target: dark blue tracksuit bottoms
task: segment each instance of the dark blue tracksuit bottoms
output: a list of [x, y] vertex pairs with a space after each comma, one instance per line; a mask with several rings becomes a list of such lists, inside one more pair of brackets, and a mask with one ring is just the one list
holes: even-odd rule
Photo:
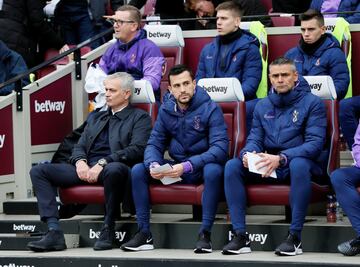
[[[204, 182], [204, 190], [202, 198], [202, 206], [203, 210], [202, 219], [202, 226], [200, 230], [210, 231], [215, 218], [218, 202], [223, 190], [223, 166], [215, 163], [209, 163], [204, 166], [203, 171], [184, 174], [182, 176], [182, 183], [187, 184], [199, 184]], [[149, 187], [149, 183], [158, 181], [150, 177], [149, 171], [143, 163], [135, 165], [132, 169], [131, 175], [132, 177], [132, 191], [136, 210], [137, 220], [139, 230], [145, 232], [150, 232], [150, 208]]]
[[349, 167], [335, 170], [331, 175], [331, 181], [336, 194], [337, 199], [339, 203], [348, 217], [350, 221], [358, 236], [360, 236], [360, 195], [356, 189], [356, 187], [360, 186], [360, 168], [356, 167]]
[[268, 178], [261, 178], [259, 174], [250, 173], [247, 168], [244, 167], [241, 159], [237, 158], [228, 161], [225, 166], [224, 175], [225, 195], [230, 213], [233, 230], [238, 233], [245, 233], [246, 231], [245, 221], [246, 207], [246, 192], [245, 187], [246, 183], [252, 184], [253, 183], [284, 183], [288, 182], [290, 176], [290, 204], [292, 212], [292, 221], [290, 227], [290, 232], [300, 234], [302, 229], [311, 195], [311, 178], [313, 173], [321, 174], [321, 168], [318, 166], [311, 160], [299, 157], [291, 160], [288, 167], [283, 168], [276, 170], [278, 179]]

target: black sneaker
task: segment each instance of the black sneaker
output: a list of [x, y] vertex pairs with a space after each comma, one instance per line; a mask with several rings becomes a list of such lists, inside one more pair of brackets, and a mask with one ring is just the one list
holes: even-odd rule
[[133, 238], [129, 241], [123, 244], [120, 248], [125, 251], [139, 251], [150, 250], [154, 249], [153, 243], [153, 239], [151, 233], [147, 234], [140, 231], [138, 231]]
[[360, 237], [358, 237], [358, 238], [350, 240], [346, 242], [342, 243], [338, 245], [338, 251], [344, 255], [347, 256], [354, 256], [360, 253]]
[[198, 240], [196, 244], [196, 246], [194, 250], [195, 253], [211, 253], [212, 251], [212, 246], [210, 238], [211, 233], [207, 231], [204, 231], [199, 234]]
[[65, 250], [67, 248], [66, 246], [63, 232], [60, 230], [49, 230], [40, 240], [36, 241], [29, 242], [27, 245], [27, 248], [35, 252], [57, 251]]
[[107, 250], [112, 249], [114, 240], [115, 240], [115, 233], [114, 228], [110, 227], [109, 226], [105, 224], [102, 228], [98, 239], [95, 244], [93, 248], [95, 250]]
[[249, 239], [247, 234], [245, 235], [238, 234], [240, 235], [238, 235], [234, 234], [231, 241], [226, 245], [223, 247], [222, 254], [226, 255], [239, 254], [249, 253], [251, 252], [250, 243], [251, 243]]
[[289, 234], [285, 240], [276, 248], [275, 253], [276, 255], [283, 256], [292, 256], [299, 255], [303, 253], [302, 249], [302, 245], [301, 242], [296, 235], [289, 233]]

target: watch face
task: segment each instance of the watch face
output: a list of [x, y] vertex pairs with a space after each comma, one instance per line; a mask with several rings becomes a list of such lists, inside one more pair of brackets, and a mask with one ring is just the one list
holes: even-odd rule
[[103, 167], [107, 164], [107, 161], [104, 159], [100, 159], [98, 162], [99, 165]]

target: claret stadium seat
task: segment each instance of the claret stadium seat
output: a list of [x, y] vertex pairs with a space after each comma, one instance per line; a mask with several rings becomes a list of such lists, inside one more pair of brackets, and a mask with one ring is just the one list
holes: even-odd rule
[[[212, 99], [217, 102], [222, 109], [228, 129], [227, 129], [230, 142], [229, 145], [229, 154], [230, 158], [235, 157], [243, 146], [244, 146], [246, 137], [245, 120], [245, 104], [240, 82], [235, 78], [206, 78], [198, 81], [198, 84], [206, 89]], [[150, 196], [152, 204], [180, 204], [193, 205], [193, 215], [194, 219], [201, 219], [201, 209], [203, 188], [203, 184], [198, 185], [180, 184], [167, 185], [167, 186], [155, 184], [157, 185], [150, 185]], [[217, 90], [214, 88], [222, 88], [222, 90]]]
[[177, 25], [147, 25], [143, 28], [147, 31], [148, 39], [152, 40], [159, 47], [163, 54], [165, 59], [165, 64], [163, 68], [162, 78], [160, 87], [161, 93], [161, 100], [163, 96], [167, 91], [169, 82], [168, 79], [168, 72], [174, 65], [181, 64], [184, 62], [183, 48], [185, 44], [181, 28]]
[[[59, 193], [60, 201], [64, 204], [103, 204], [105, 201], [104, 194], [104, 190], [102, 185], [92, 185], [78, 185], [70, 187], [64, 188], [59, 188]], [[135, 81], [135, 91], [134, 91], [130, 102], [133, 105], [148, 112], [151, 117], [153, 122], [155, 121], [157, 114], [157, 107], [152, 87], [149, 81], [141, 80], [139, 81]]]
[[[326, 147], [329, 152], [327, 167], [327, 176], [330, 176], [331, 172], [339, 167], [339, 143], [338, 106], [338, 102], [336, 99], [336, 91], [332, 80], [330, 76], [304, 76], [312, 88], [312, 92], [320, 97], [325, 104], [327, 117], [327, 126]], [[286, 221], [291, 221], [291, 213], [289, 199], [290, 189], [290, 185], [255, 184], [253, 185], [250, 184], [246, 186], [248, 206], [259, 205], [284, 205], [285, 209]], [[328, 177], [315, 177], [314, 182], [312, 182], [312, 195], [310, 203], [324, 202], [327, 198], [327, 195], [331, 192]], [[313, 86], [316, 84], [322, 84], [320, 91], [318, 86]], [[321, 183], [317, 181], [322, 181]]]

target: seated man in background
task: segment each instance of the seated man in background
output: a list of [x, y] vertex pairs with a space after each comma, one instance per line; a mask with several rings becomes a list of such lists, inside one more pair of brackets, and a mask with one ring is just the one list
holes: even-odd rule
[[259, 50], [260, 44], [256, 36], [247, 31], [241, 30], [240, 28], [242, 10], [238, 4], [232, 1], [227, 1], [217, 6], [216, 11], [218, 36], [210, 43], [205, 46], [201, 52], [196, 77], [196, 81], [206, 78], [236, 77], [240, 81], [246, 102], [247, 131], [251, 129], [252, 114], [257, 101], [256, 94], [262, 75], [262, 62]]
[[39, 241], [33, 241], [28, 244], [28, 248], [37, 252], [60, 250], [66, 249], [64, 235], [60, 228], [59, 223], [58, 205], [56, 199], [56, 188], [85, 184], [104, 184], [104, 189], [106, 214], [99, 238], [95, 243], [94, 250], [100, 250], [111, 249], [115, 236], [114, 228], [116, 211], [119, 207], [130, 179], [130, 167], [143, 160], [143, 154], [151, 129], [151, 117], [144, 111], [134, 108], [128, 103], [134, 88], [134, 79], [128, 73], [114, 73], [106, 78], [104, 82], [106, 93], [106, 102], [109, 110], [95, 113], [89, 117], [84, 131], [79, 141], [75, 146], [69, 163], [40, 164], [35, 166], [31, 169], [30, 174], [38, 202], [39, 213], [42, 221], [47, 223], [49, 229], [45, 236]]
[[[6, 82], [8, 80], [14, 77], [23, 73], [28, 70], [25, 62], [21, 55], [10, 49], [0, 40], [0, 83]], [[14, 88], [15, 84], [11, 84], [4, 87], [0, 88], [0, 96], [2, 96], [10, 94]], [[28, 82], [27, 78], [24, 85]]]
[[[360, 23], [360, 1], [358, 0], [312, 0], [311, 5], [310, 3], [310, 8], [313, 9], [317, 10], [322, 13], [333, 12], [344, 12], [340, 14], [326, 14], [323, 16], [328, 17], [342, 17], [350, 23]], [[353, 13], [345, 13], [347, 12], [351, 12], [352, 11], [356, 11]]]
[[[295, 255], [302, 254], [301, 234], [311, 194], [311, 180], [313, 175], [320, 175], [324, 173], [327, 153], [324, 149], [326, 137], [326, 113], [324, 105], [320, 98], [312, 94], [308, 85], [303, 78], [299, 80], [294, 61], [284, 58], [278, 58], [271, 63], [269, 69], [269, 78], [274, 90], [266, 98], [262, 99], [255, 107], [253, 125], [245, 146], [240, 153], [240, 157], [229, 160], [226, 164], [224, 173], [225, 193], [231, 219], [234, 235], [232, 239], [223, 249], [222, 254], [238, 254], [251, 252], [250, 243], [246, 230], [245, 222], [246, 202], [246, 183], [290, 183], [290, 202], [292, 219], [288, 236], [276, 249], [275, 254], [280, 255]], [[256, 163], [256, 168], [263, 171], [262, 176], [249, 171], [249, 152], [254, 153], [260, 157]], [[277, 179], [269, 178], [276, 171]]]
[[[223, 189], [223, 166], [227, 159], [228, 153], [228, 139], [225, 121], [220, 107], [212, 101], [206, 91], [202, 87], [197, 87], [191, 70], [183, 65], [176, 65], [169, 72], [169, 93], [164, 96], [164, 102], [160, 109], [155, 125], [145, 151], [144, 162], [134, 166], [132, 170], [132, 188], [137, 217], [138, 231], [132, 239], [120, 247], [124, 250], [129, 251], [149, 250], [154, 248], [150, 226], [150, 212], [149, 183], [157, 182], [165, 177], [169, 177], [169, 179], [182, 178], [182, 183], [189, 184], [199, 184], [204, 182], [204, 190], [202, 200], [202, 225], [199, 232], [199, 237], [194, 253], [207, 253], [212, 252], [210, 233], [215, 217], [219, 198]], [[166, 163], [172, 164], [171, 170], [163, 171], [157, 171], [155, 168]], [[164, 159], [164, 154], [167, 149], [172, 161]]]
[[331, 34], [326, 32], [324, 24], [324, 18], [322, 14], [315, 10], [309, 10], [299, 16], [301, 23], [301, 38], [298, 46], [291, 49], [284, 56], [291, 59], [295, 62], [298, 73], [303, 76], [329, 75], [333, 79], [338, 99], [340, 100], [344, 98], [347, 92], [350, 80], [349, 72], [345, 55], [335, 37]]
[[118, 8], [114, 15], [107, 17], [114, 22], [114, 35], [117, 40], [113, 45], [108, 48], [101, 58], [99, 64], [103, 71], [108, 74], [121, 71], [131, 74], [134, 78], [136, 80], [144, 79], [149, 81], [153, 88], [157, 100], [160, 100], [160, 83], [162, 75], [162, 68], [165, 62], [163, 55], [160, 50], [151, 40], [147, 39], [146, 31], [144, 29], [140, 29], [141, 23], [141, 16], [140, 12], [135, 6], [125, 5]]
[[354, 137], [354, 143], [352, 147], [352, 151], [353, 157], [355, 161], [355, 166], [350, 167], [346, 168], [341, 168], [336, 170], [332, 173], [330, 178], [338, 200], [341, 206], [345, 212], [349, 219], [357, 235], [355, 239], [350, 240], [343, 243], [338, 246], [338, 251], [346, 256], [352, 256], [360, 254], [360, 195], [356, 188], [360, 186], [360, 126], [358, 126], [356, 133]]

